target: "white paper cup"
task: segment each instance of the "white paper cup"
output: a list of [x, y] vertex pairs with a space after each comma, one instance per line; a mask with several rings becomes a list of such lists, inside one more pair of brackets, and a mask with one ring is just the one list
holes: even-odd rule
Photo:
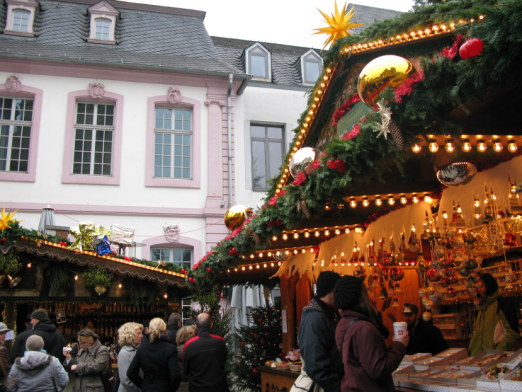
[[394, 337], [397, 338], [404, 336], [407, 330], [407, 322], [394, 322], [393, 325], [394, 333]]

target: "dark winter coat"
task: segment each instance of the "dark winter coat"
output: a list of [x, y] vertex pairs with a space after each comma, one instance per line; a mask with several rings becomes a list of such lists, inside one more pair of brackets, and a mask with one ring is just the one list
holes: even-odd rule
[[433, 356], [448, 348], [448, 345], [444, 339], [439, 328], [421, 319], [418, 319], [412, 328], [408, 328], [410, 340], [406, 350], [406, 354], [427, 353], [431, 353]]
[[55, 391], [57, 386], [61, 390], [67, 385], [69, 380], [66, 372], [58, 359], [44, 352], [34, 351], [27, 351], [23, 357], [17, 358], [10, 371], [7, 383], [9, 387], [8, 391], [17, 392], [42, 392]]
[[[342, 353], [342, 358], [345, 372], [341, 385], [341, 391], [382, 392], [394, 391], [392, 372], [397, 369], [405, 353], [405, 346], [398, 342], [393, 342], [390, 348], [387, 347], [383, 336], [369, 318], [360, 313], [348, 310], [341, 311], [342, 317], [336, 328], [336, 343], [338, 348]], [[357, 320], [348, 326], [353, 319]]]
[[11, 361], [13, 361], [17, 358], [23, 356], [26, 349], [26, 341], [29, 336], [36, 334], [42, 337], [44, 341], [44, 348], [46, 352], [58, 358], [61, 363], [64, 359], [63, 352], [63, 348], [65, 345], [65, 341], [62, 332], [56, 328], [57, 327], [48, 320], [41, 321], [32, 329], [24, 331], [17, 336], [13, 344], [11, 351]]
[[227, 356], [227, 351], [226, 344], [223, 338], [215, 335], [212, 335], [208, 329], [198, 328], [197, 335], [186, 342], [184, 347], [183, 364], [183, 375], [189, 379], [189, 392], [227, 392], [229, 391], [225, 367]]
[[[142, 342], [130, 364], [127, 373], [129, 379], [144, 392], [169, 392], [176, 391], [180, 382], [180, 371], [178, 365], [177, 349], [175, 344], [171, 344], [167, 336], [161, 336], [152, 342]], [[140, 368], [143, 373], [143, 377], [140, 376]]]
[[305, 365], [305, 371], [309, 377], [321, 386], [325, 391], [332, 392], [340, 391], [340, 384], [343, 374], [343, 369], [340, 354], [335, 343], [335, 330], [336, 326], [335, 317], [335, 310], [317, 298], [313, 298], [303, 309], [299, 330], [298, 339], [299, 349]]
[[176, 335], [179, 328], [177, 325], [170, 325], [172, 326], [168, 326], [167, 329], [166, 334], [169, 339], [169, 341], [173, 344], [177, 345], [176, 340]]

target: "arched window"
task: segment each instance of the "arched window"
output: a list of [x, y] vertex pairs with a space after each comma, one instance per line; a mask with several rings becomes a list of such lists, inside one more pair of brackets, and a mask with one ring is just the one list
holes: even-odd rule
[[101, 40], [110, 40], [111, 38], [111, 34], [110, 36], [111, 30], [112, 20], [105, 18], [96, 18], [95, 21], [95, 38]]

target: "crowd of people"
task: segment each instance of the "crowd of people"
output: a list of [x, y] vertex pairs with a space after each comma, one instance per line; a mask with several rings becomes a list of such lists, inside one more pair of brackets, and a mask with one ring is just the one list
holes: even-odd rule
[[47, 392], [51, 391], [92, 392], [170, 392], [177, 391], [206, 392], [229, 392], [225, 368], [227, 350], [224, 338], [210, 334], [212, 325], [210, 314], [202, 313], [197, 316], [193, 325], [182, 326], [182, 318], [178, 313], [172, 313], [166, 322], [161, 318], [153, 318], [146, 326], [136, 322], [125, 323], [118, 329], [117, 338], [119, 350], [117, 356], [117, 372], [113, 371], [109, 348], [103, 344], [92, 325], [86, 326], [79, 331], [76, 343], [66, 346], [62, 332], [52, 323], [46, 309], [37, 309], [30, 315], [30, 328], [16, 335], [10, 354], [4, 343], [6, 335], [10, 330], [5, 323], [0, 323], [0, 392]]
[[[383, 392], [394, 391], [392, 373], [396, 370], [406, 354], [426, 353], [437, 354], [449, 347], [440, 330], [432, 324], [428, 311], [419, 318], [419, 307], [414, 304], [405, 304], [403, 314], [407, 329], [402, 335], [394, 335], [391, 344], [385, 343], [390, 333], [383, 323], [381, 314], [376, 309], [362, 280], [350, 275], [342, 276], [332, 271], [322, 271], [317, 278], [315, 295], [307, 306], [303, 308], [298, 335], [298, 342], [303, 363], [301, 371], [290, 392], [336, 392], [361, 391]], [[499, 297], [498, 284], [492, 275], [485, 273], [477, 276], [474, 284], [477, 294], [477, 312], [468, 349], [471, 356], [485, 350], [492, 349], [511, 350], [519, 339], [518, 328], [518, 311], [515, 306], [508, 306], [509, 302]]]
[[[76, 344], [66, 346], [62, 332], [52, 323], [46, 309], [35, 309], [31, 315], [28, 329], [18, 334], [9, 353], [4, 343], [9, 327], [0, 321], [0, 392], [37, 392], [57, 391], [128, 392], [151, 391], [229, 392], [225, 368], [227, 349], [224, 339], [211, 333], [211, 316], [206, 312], [197, 316], [193, 325], [182, 326], [182, 317], [173, 312], [165, 322], [162, 318], [154, 318], [146, 325], [129, 321], [118, 328], [117, 378], [113, 377], [109, 348], [102, 343], [93, 325], [87, 325], [79, 331]], [[385, 341], [390, 335], [362, 280], [350, 275], [343, 276], [331, 271], [323, 271], [318, 276], [315, 295], [303, 309], [298, 334], [298, 341], [303, 364], [302, 369], [290, 392], [394, 391], [392, 373], [400, 364], [405, 354], [426, 353], [437, 354], [449, 347], [441, 332], [424, 313], [421, 317], [418, 305], [405, 303], [403, 314], [407, 328], [402, 335], [394, 335], [390, 345]], [[499, 296], [498, 284], [492, 275], [485, 273], [476, 276], [473, 281], [477, 295], [476, 315], [468, 350], [471, 356], [488, 349], [511, 350], [519, 339], [517, 306]]]

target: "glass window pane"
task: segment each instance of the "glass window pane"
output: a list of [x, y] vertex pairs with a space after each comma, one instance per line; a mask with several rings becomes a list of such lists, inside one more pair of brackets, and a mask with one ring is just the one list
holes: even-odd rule
[[252, 173], [253, 185], [254, 189], [266, 189], [266, 171], [265, 164], [266, 166], [265, 155], [265, 143], [258, 141], [252, 141]]
[[305, 68], [304, 66], [305, 72], [305, 83], [315, 83], [317, 80], [320, 74], [321, 68], [321, 63], [317, 61], [312, 61], [308, 60], [306, 61], [305, 62]]
[[267, 72], [267, 68], [266, 64], [267, 60], [266, 56], [262, 56], [254, 54], [250, 54], [250, 73], [255, 77], [267, 78], [268, 77]]
[[279, 173], [279, 169], [282, 163], [282, 143], [270, 142], [269, 145], [269, 160], [268, 158], [269, 168], [268, 179], [271, 179]]
[[266, 127], [264, 126], [251, 125], [251, 137], [260, 138], [265, 138], [265, 131]]
[[275, 139], [282, 140], [282, 131], [283, 131], [281, 127], [267, 127], [267, 134], [269, 139]]

